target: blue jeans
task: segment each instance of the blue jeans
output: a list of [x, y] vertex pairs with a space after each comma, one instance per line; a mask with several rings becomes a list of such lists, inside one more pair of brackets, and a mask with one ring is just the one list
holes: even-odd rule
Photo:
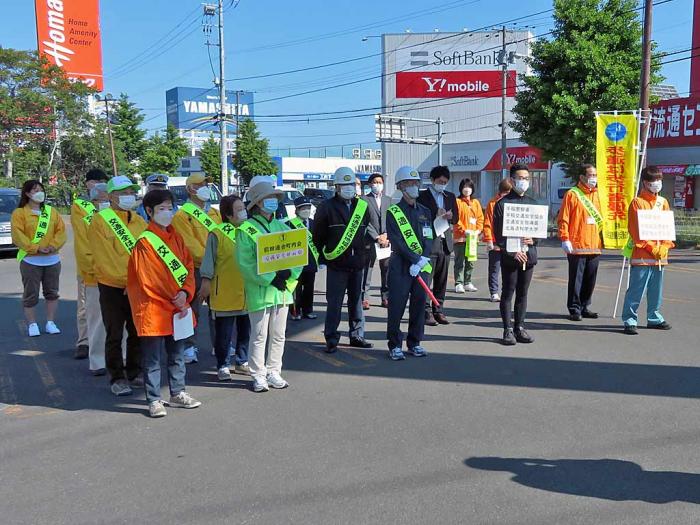
[[161, 354], [164, 349], [167, 355], [168, 380], [170, 395], [174, 396], [185, 390], [185, 373], [184, 350], [185, 344], [184, 340], [175, 341], [172, 336], [145, 336], [140, 338], [140, 345], [143, 358], [143, 368], [146, 398], [149, 403], [161, 399]]
[[626, 292], [622, 314], [622, 320], [626, 326], [637, 326], [638, 316], [637, 311], [646, 290], [647, 296], [647, 325], [657, 325], [663, 323], [664, 319], [660, 312], [662, 304], [663, 284], [663, 280], [664, 272], [663, 267], [653, 266], [632, 266], [630, 272], [630, 278], [629, 287]]
[[248, 362], [248, 348], [251, 330], [251, 326], [249, 316], [247, 315], [236, 316], [235, 329], [232, 334], [231, 343], [236, 353], [232, 352], [234, 356], [236, 365], [241, 365]]
[[250, 321], [248, 315], [233, 316], [216, 317], [214, 321], [215, 325], [215, 343], [214, 348], [217, 361], [217, 368], [230, 367], [232, 359], [234, 356], [236, 365], [241, 365], [248, 362], [248, 345], [250, 334]]

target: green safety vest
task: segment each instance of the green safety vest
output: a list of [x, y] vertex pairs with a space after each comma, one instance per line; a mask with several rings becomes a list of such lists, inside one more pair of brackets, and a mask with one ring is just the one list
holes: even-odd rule
[[[33, 240], [32, 239], [32, 244], [39, 244], [42, 239], [46, 236], [51, 218], [52, 207], [48, 205], [44, 205], [41, 212]], [[21, 262], [28, 254], [25, 250], [20, 249], [17, 253], [16, 259]]]
[[97, 210], [95, 206], [89, 201], [77, 198], [73, 200], [86, 214], [83, 219], [88, 225], [91, 224], [93, 217]]
[[166, 243], [157, 235], [150, 231], [144, 231], [139, 238], [148, 241], [151, 246], [161, 259], [171, 274], [178, 286], [183, 287], [185, 283], [189, 273], [186, 267], [174, 253], [170, 249]]
[[599, 231], [603, 230], [602, 229], [604, 220], [602, 215], [595, 207], [593, 203], [584, 193], [579, 187], [574, 187], [570, 189], [578, 198], [583, 205], [589, 215], [594, 219]]
[[318, 265], [319, 259], [319, 255], [318, 251], [313, 242], [311, 232], [304, 225], [301, 219], [297, 217], [289, 219], [289, 223], [296, 229], [307, 229], [308, 248], [313, 256], [317, 266]]
[[335, 260], [347, 250], [351, 244], [358, 230], [365, 215], [368, 206], [367, 202], [361, 199], [358, 199], [355, 209], [351, 216], [348, 224], [339, 242], [333, 251], [329, 253], [324, 248], [323, 252], [326, 259], [330, 261]]
[[237, 228], [233, 224], [224, 222], [216, 226], [220, 230], [222, 234], [235, 244], [236, 242], [236, 234]]
[[216, 229], [217, 225], [204, 211], [192, 203], [187, 201], [180, 209], [187, 214], [195, 219], [200, 223], [210, 232]]
[[112, 208], [106, 208], [98, 213], [104, 220], [129, 254], [131, 254], [136, 243], [136, 240], [128, 228], [119, 217]]
[[[632, 236], [629, 236], [625, 247], [620, 251], [624, 258], [631, 259], [634, 249], [634, 242]], [[654, 207], [659, 210], [662, 210], [665, 200], [662, 196], [657, 196], [657, 198]]]
[[[420, 243], [418, 242], [417, 237], [409, 221], [404, 213], [398, 205], [392, 205], [388, 210], [397, 222], [401, 233], [409, 249], [419, 256], [423, 254], [423, 249]], [[433, 269], [430, 263], [429, 263], [424, 266], [422, 271], [428, 273], [432, 273]]]
[[[257, 239], [260, 235], [264, 235], [262, 231], [250, 221], [245, 221], [239, 228], [239, 230], [246, 234], [255, 242], [257, 247]], [[286, 284], [287, 290], [292, 294], [296, 288], [298, 284], [298, 280], [293, 280], [289, 279]]]

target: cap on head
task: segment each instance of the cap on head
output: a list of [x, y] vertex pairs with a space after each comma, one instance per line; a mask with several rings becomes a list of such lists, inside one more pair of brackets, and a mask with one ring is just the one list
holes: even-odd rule
[[167, 186], [169, 178], [166, 174], [153, 173], [147, 177], [145, 181], [147, 185], [160, 185]]
[[408, 166], [403, 166], [397, 170], [395, 177], [395, 182], [397, 186], [401, 182], [408, 180], [415, 180], [419, 182], [421, 181], [420, 175], [414, 167]]
[[334, 176], [334, 181], [335, 185], [344, 185], [355, 184], [356, 175], [353, 169], [348, 167], [340, 167], [335, 171]]
[[247, 209], [249, 210], [266, 198], [273, 197], [277, 198], [280, 201], [282, 201], [284, 194], [281, 190], [276, 189], [269, 179], [266, 181], [260, 181], [255, 185], [250, 187], [246, 195], [246, 199], [248, 200]]
[[85, 178], [86, 182], [89, 181], [103, 181], [105, 182], [109, 180], [109, 178], [103, 170], [96, 168], [94, 168], [89, 170], [86, 174]]
[[135, 184], [126, 176], [119, 175], [112, 178], [108, 181], [107, 186], [107, 192], [111, 193], [114, 191], [119, 191], [130, 188], [137, 192], [140, 188], [137, 184]]
[[202, 173], [195, 173], [186, 178], [186, 187], [195, 184], [200, 184], [206, 182], [208, 183], [211, 182], [211, 178], [207, 176]]
[[295, 199], [294, 200], [294, 207], [299, 208], [312, 205], [311, 201], [308, 197], [304, 196], [302, 196]]

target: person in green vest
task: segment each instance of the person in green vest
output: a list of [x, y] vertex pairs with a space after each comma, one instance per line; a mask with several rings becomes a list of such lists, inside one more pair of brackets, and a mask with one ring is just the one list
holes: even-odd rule
[[286, 223], [293, 229], [307, 228], [309, 235], [309, 254], [308, 263], [304, 268], [299, 278], [298, 284], [294, 294], [295, 298], [293, 309], [290, 315], [292, 320], [311, 319], [316, 319], [317, 315], [313, 311], [314, 290], [316, 273], [319, 269], [318, 258], [319, 255], [313, 244], [310, 233], [313, 228], [314, 221], [310, 218], [311, 210], [311, 202], [308, 197], [302, 196], [294, 199], [296, 217], [289, 219]]
[[244, 279], [246, 303], [251, 325], [251, 332], [249, 352], [249, 368], [253, 379], [253, 392], [267, 392], [269, 388], [280, 389], [286, 388], [290, 385], [281, 375], [288, 307], [294, 301], [292, 292], [303, 267], [297, 267], [276, 272], [257, 274], [257, 239], [264, 234], [289, 231], [289, 227], [274, 217], [284, 196], [283, 191], [275, 189], [270, 181], [261, 181], [247, 191], [247, 209], [250, 217], [238, 230], [236, 240], [236, 253], [240, 269]]
[[396, 361], [406, 359], [402, 349], [403, 337], [400, 325], [407, 303], [409, 303], [409, 312], [408, 335], [406, 339], [408, 353], [416, 357], [423, 357], [428, 354], [421, 344], [424, 334], [425, 318], [424, 307], [427, 294], [416, 278], [421, 274], [426, 275], [432, 270], [429, 257], [431, 252], [433, 239], [432, 216], [429, 209], [417, 202], [421, 181], [419, 173], [413, 167], [405, 166], [396, 171], [395, 182], [402, 195], [401, 201], [387, 210], [387, 236], [392, 248], [388, 272], [388, 309], [387, 334], [390, 359]]

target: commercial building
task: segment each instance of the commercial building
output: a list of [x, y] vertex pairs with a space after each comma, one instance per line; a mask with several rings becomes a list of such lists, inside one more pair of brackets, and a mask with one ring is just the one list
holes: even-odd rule
[[283, 157], [277, 156], [272, 158], [278, 166], [277, 179], [278, 185], [288, 185], [302, 190], [307, 187], [324, 189], [333, 187], [333, 174], [339, 168], [344, 166], [352, 168], [362, 181], [366, 181], [370, 174], [377, 172], [382, 173], [382, 158], [356, 159], [351, 159], [339, 157], [313, 158], [303, 157]]

